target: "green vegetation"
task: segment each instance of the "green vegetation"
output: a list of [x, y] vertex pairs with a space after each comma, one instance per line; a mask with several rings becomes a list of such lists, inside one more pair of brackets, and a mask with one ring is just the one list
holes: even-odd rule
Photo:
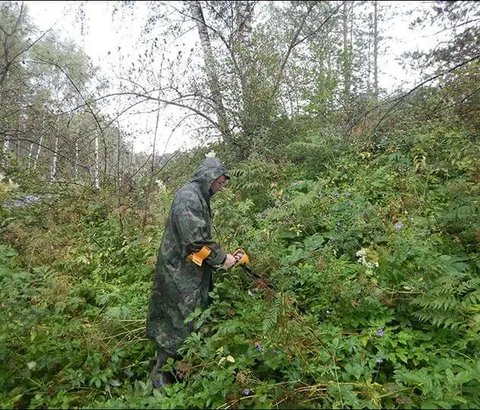
[[[82, 189], [54, 196], [27, 207], [3, 210], [0, 282], [2, 307], [0, 314], [1, 402], [7, 407], [196, 408], [362, 408], [477, 408], [480, 404], [479, 313], [480, 291], [480, 202], [479, 143], [466, 132], [438, 122], [392, 134], [378, 147], [368, 151], [309, 131], [304, 144], [319, 144], [321, 155], [313, 148], [299, 161], [293, 144], [276, 149], [276, 163], [259, 154], [230, 166], [234, 178], [228, 190], [213, 200], [218, 238], [229, 250], [241, 245], [250, 254], [253, 268], [276, 290], [255, 281], [240, 268], [218, 273], [211, 308], [197, 314], [198, 327], [182, 348], [183, 359], [170, 364], [182, 378], [162, 394], [152, 390], [148, 379], [155, 348], [143, 335], [154, 261], [165, 215], [178, 180], [165, 189], [152, 191], [150, 209], [116, 208], [112, 193], [104, 192], [102, 197]], [[191, 158], [181, 158], [171, 164], [170, 174], [195, 166]], [[205, 152], [199, 149], [194, 153], [199, 162]], [[335, 147], [335, 155], [328, 154], [328, 147]], [[214, 146], [219, 155], [224, 147]]]
[[[410, 54], [413, 67], [426, 70], [415, 88], [387, 93], [378, 81], [382, 49], [388, 46], [389, 5], [378, 2], [218, 2], [150, 2], [137, 58], [119, 77], [121, 86], [102, 77], [83, 51], [33, 27], [22, 3], [0, 1], [0, 405], [5, 408], [273, 408], [417, 408], [475, 409], [480, 408], [480, 171], [479, 30], [480, 2], [430, 2], [413, 24], [435, 24], [450, 36], [429, 52]], [[153, 390], [150, 378], [156, 346], [145, 337], [145, 323], [157, 250], [173, 195], [212, 150], [224, 162], [233, 177], [227, 189], [213, 198], [214, 237], [228, 252], [243, 247], [259, 280], [240, 267], [217, 271], [210, 308], [191, 315], [197, 326], [181, 348], [181, 357], [166, 364], [179, 379], [163, 391]], [[183, 120], [205, 141], [196, 148], [162, 155], [132, 152], [132, 131], [121, 128], [121, 117], [152, 111], [163, 122], [164, 106], [182, 109]], [[171, 50], [195, 26], [200, 43], [170, 60]], [[115, 13], [130, 15], [140, 2], [114, 2]], [[103, 114], [107, 105], [118, 107], [117, 117]], [[91, 2], [79, 2], [79, 17]], [[254, 3], [265, 13], [261, 17], [253, 11]]]

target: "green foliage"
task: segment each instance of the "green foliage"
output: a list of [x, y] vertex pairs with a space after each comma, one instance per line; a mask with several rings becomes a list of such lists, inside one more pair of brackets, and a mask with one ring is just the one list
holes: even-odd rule
[[[0, 323], [1, 399], [9, 407], [197, 408], [477, 408], [480, 403], [480, 370], [478, 366], [480, 318], [478, 170], [472, 165], [479, 146], [461, 131], [438, 125], [428, 129], [413, 129], [388, 139], [379, 150], [353, 150], [323, 136], [314, 138], [326, 150], [318, 164], [312, 159], [295, 163], [298, 145], [292, 144], [275, 151], [282, 162], [269, 162], [267, 154], [255, 154], [247, 161], [230, 165], [232, 176], [228, 189], [212, 198], [215, 237], [227, 250], [244, 247], [260, 280], [241, 268], [217, 271], [211, 306], [192, 315], [196, 327], [180, 350], [181, 356], [166, 365], [179, 379], [161, 393], [152, 389], [149, 378], [155, 346], [143, 336], [156, 250], [175, 186], [184, 182], [195, 166], [186, 155], [174, 164], [166, 190], [153, 190], [148, 201], [123, 200], [126, 205], [119, 208], [113, 190], [95, 194], [79, 189], [14, 212], [6, 208], [0, 249], [1, 299]], [[141, 188], [132, 195], [142, 197]]]
[[[215, 36], [211, 36], [223, 107], [216, 106], [224, 141], [158, 158], [150, 174], [143, 172], [131, 179], [118, 168], [130, 161], [122, 132], [97, 114], [98, 106], [84, 99], [94, 74], [86, 56], [72, 44], [58, 42], [54, 36], [37, 37], [19, 3], [0, 3], [2, 61], [0, 118], [2, 142], [0, 192], [0, 402], [8, 408], [478, 408], [480, 404], [480, 256], [480, 169], [477, 31], [466, 16], [478, 14], [478, 7], [461, 2], [445, 2], [436, 6], [440, 16], [455, 17], [460, 35], [432, 53], [426, 63], [453, 63], [437, 79], [439, 86], [419, 87], [403, 96], [398, 93], [380, 105], [369, 84], [372, 63], [356, 51], [366, 45], [367, 25], [358, 33], [347, 9], [329, 2], [268, 3], [272, 18], [251, 27], [247, 9], [234, 2], [210, 2], [204, 13]], [[149, 378], [155, 347], [145, 336], [145, 321], [158, 245], [175, 190], [187, 181], [210, 149], [226, 164], [232, 176], [228, 189], [212, 198], [215, 238], [228, 252], [242, 246], [250, 256], [252, 272], [239, 267], [217, 271], [208, 309], [193, 312], [194, 329], [178, 352], [165, 366], [178, 380], [161, 392], [153, 389]], [[89, 179], [95, 137], [101, 137], [102, 189], [91, 191], [73, 177], [79, 164]], [[33, 151], [31, 144], [51, 148], [62, 135], [57, 154], [62, 183], [45, 183], [52, 155], [47, 149]], [[182, 91], [175, 80], [165, 87], [199, 102], [204, 76], [194, 78], [192, 93]], [[357, 41], [347, 53], [335, 38], [350, 24]], [[206, 98], [192, 109], [213, 120]], [[37, 195], [37, 203], [18, 203], [23, 195]], [[219, 103], [217, 90], [210, 89], [211, 102]], [[239, 132], [226, 133], [225, 125]], [[226, 55], [217, 46], [228, 46]]]
[[332, 164], [334, 164], [340, 153], [345, 154], [349, 152], [349, 148], [341, 134], [328, 129], [316, 131], [313, 127], [306, 133], [295, 138], [286, 145], [284, 149], [286, 158], [299, 167], [304, 173], [304, 177], [308, 179], [315, 179], [331, 169]]

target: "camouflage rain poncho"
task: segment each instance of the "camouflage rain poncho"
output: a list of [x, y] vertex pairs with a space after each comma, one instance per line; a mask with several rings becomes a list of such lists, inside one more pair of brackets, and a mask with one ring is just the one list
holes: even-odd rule
[[[153, 287], [146, 328], [148, 337], [155, 341], [158, 347], [171, 354], [179, 348], [192, 330], [192, 324], [184, 322], [186, 317], [198, 307], [206, 308], [209, 298], [208, 293], [212, 288], [212, 275], [214, 268], [224, 262], [227, 254], [212, 239], [211, 233], [210, 186], [212, 181], [222, 175], [228, 176], [226, 168], [215, 158], [207, 158], [188, 184], [179, 189], [174, 198], [159, 250]], [[200, 267], [186, 258], [190, 253], [199, 251], [205, 245], [212, 251]]]

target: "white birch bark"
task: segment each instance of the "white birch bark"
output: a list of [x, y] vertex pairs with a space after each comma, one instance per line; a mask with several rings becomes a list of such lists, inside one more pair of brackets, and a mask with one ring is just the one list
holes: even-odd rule
[[7, 156], [9, 148], [10, 142], [10, 137], [8, 136], [7, 135], [5, 141], [4, 139], [3, 148], [3, 164], [1, 164], [5, 167], [8, 166], [8, 161]]
[[379, 44], [378, 21], [378, 5], [376, 0], [373, 1], [374, 6], [374, 10], [373, 35], [373, 67], [374, 85], [373, 83], [374, 93], [375, 97], [378, 98], [378, 92], [379, 94], [378, 85], [378, 54]]
[[28, 153], [27, 167], [30, 168], [32, 167], [33, 161], [33, 154], [34, 146], [33, 141], [30, 145]]
[[34, 159], [33, 168], [34, 169], [36, 169], [38, 164], [39, 159], [41, 151], [41, 149], [43, 141], [43, 133], [40, 137], [40, 138], [36, 154]]
[[250, 45], [250, 39], [252, 31], [253, 7], [252, 2], [248, 1], [239, 1], [235, 3], [237, 11], [236, 21], [237, 29], [237, 36], [240, 43], [246, 46], [247, 52]]
[[343, 22], [342, 20], [343, 25], [342, 29], [343, 33], [343, 64], [344, 90], [344, 102], [347, 103], [349, 99], [351, 90], [351, 51], [349, 39], [349, 4], [345, 1], [343, 4]]
[[228, 138], [230, 136], [230, 132], [222, 97], [220, 87], [218, 76], [215, 65], [215, 61], [207, 25], [205, 21], [202, 8], [199, 1], [192, 1], [191, 6], [192, 16], [196, 23], [204, 56], [205, 66], [213, 101], [214, 101], [219, 128], [219, 129], [223, 136]]
[[77, 180], [78, 180], [78, 165], [79, 153], [78, 140], [76, 140], [75, 143], [74, 147], [75, 151], [74, 171], [74, 179]]
[[52, 181], [56, 180], [57, 174], [57, 170], [58, 152], [59, 138], [57, 135], [55, 138], [55, 143], [54, 150], [52, 158], [51, 171], [50, 178]]
[[96, 189], [100, 189], [99, 174], [100, 166], [99, 145], [99, 136], [97, 135], [96, 134], [95, 141], [94, 163], [94, 170], [93, 168], [94, 178], [94, 185]]

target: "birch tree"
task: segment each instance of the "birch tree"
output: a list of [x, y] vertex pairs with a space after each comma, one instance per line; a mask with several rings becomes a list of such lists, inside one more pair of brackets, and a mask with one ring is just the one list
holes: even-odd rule
[[1, 124], [0, 134], [3, 140], [2, 149], [4, 166], [6, 166], [8, 153], [13, 142], [15, 142], [17, 126], [19, 122], [19, 115], [20, 111], [16, 105], [17, 100], [17, 96], [22, 95], [26, 85], [22, 81], [22, 74], [24, 70], [22, 66], [22, 56], [28, 51], [31, 46], [26, 38], [26, 32], [25, 28], [26, 18], [25, 10], [22, 3], [20, 6], [3, 2], [0, 5], [0, 114]]
[[[281, 44], [266, 31], [263, 23], [256, 22], [256, 8], [263, 2], [245, 1], [237, 2], [219, 1], [183, 2], [181, 7], [177, 4], [158, 3], [152, 4], [150, 20], [165, 28], [162, 32], [153, 23], [148, 27], [151, 37], [170, 36], [178, 40], [183, 32], [191, 32], [192, 22], [198, 35], [201, 60], [195, 57], [195, 48], [190, 49], [191, 53], [184, 53], [185, 48], [179, 50], [175, 61], [171, 59], [171, 65], [162, 65], [162, 72], [155, 73], [155, 78], [162, 80], [162, 87], [160, 81], [152, 82], [152, 77], [140, 86], [139, 79], [131, 80], [126, 93], [144, 101], [158, 101], [163, 104], [179, 107], [192, 114], [200, 120], [198, 129], [202, 132], [218, 133], [225, 141], [231, 142], [238, 152], [248, 155], [260, 141], [260, 137], [279, 113], [279, 97], [285, 80], [286, 68], [293, 57], [293, 51], [305, 41], [305, 30], [308, 24], [315, 24], [309, 17], [312, 11], [320, 2], [299, 2], [297, 24], [286, 44]], [[159, 41], [153, 40], [138, 64], [148, 69], [156, 54], [161, 61], [163, 55], [168, 55], [167, 45], [171, 48], [173, 41], [165, 40], [165, 47], [160, 47]], [[173, 9], [179, 18], [174, 22], [167, 19], [167, 8]], [[204, 68], [204, 75], [194, 72], [198, 68]], [[147, 83], [153, 91], [148, 92]], [[155, 94], [160, 90], [160, 98]], [[138, 77], [137, 72], [131, 73]], [[183, 69], [189, 67], [189, 72]]]
[[379, 17], [378, 8], [378, 4], [377, 0], [373, 0], [373, 5], [374, 9], [373, 14], [373, 34], [372, 32], [373, 40], [373, 92], [376, 100], [379, 95], [378, 70], [379, 70], [378, 64], [379, 46], [380, 40], [378, 24]]
[[205, 68], [211, 93], [211, 97], [214, 107], [218, 123], [219, 130], [223, 137], [228, 140], [230, 133], [230, 127], [227, 118], [220, 86], [219, 77], [217, 72], [216, 61], [214, 57], [208, 27], [205, 20], [203, 10], [200, 1], [192, 1], [190, 6], [193, 20], [195, 21], [198, 31], [202, 49], [203, 51]]

